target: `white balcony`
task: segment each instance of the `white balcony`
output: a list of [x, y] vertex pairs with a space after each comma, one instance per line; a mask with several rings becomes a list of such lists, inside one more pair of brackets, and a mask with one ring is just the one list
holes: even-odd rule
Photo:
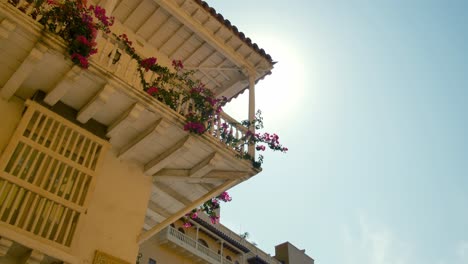
[[186, 256], [193, 257], [199, 260], [203, 263], [216, 264], [232, 264], [232, 262], [224, 258], [219, 254], [203, 245], [194, 239], [184, 234], [176, 229], [169, 226], [161, 231], [158, 235], [158, 238], [161, 244], [165, 244], [170, 247], [172, 246], [176, 246], [180, 252]]

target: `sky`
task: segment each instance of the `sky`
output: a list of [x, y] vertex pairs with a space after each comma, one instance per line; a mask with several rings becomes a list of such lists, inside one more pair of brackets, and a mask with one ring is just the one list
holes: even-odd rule
[[[468, 264], [468, 14], [468, 1], [396, 0], [330, 0], [326, 1], [306, 0], [236, 0], [208, 0], [209, 4], [268, 52], [277, 63], [272, 74], [256, 86], [257, 107], [263, 111], [265, 131], [278, 133], [280, 140], [290, 151], [286, 154], [275, 152], [266, 153], [262, 173], [230, 190], [233, 201], [223, 206], [220, 221], [238, 233], [249, 232], [250, 238], [263, 250], [274, 255], [274, 245], [287, 241], [304, 250], [320, 264], [415, 264]], [[227, 107], [226, 112], [241, 121], [247, 117], [247, 93]]]

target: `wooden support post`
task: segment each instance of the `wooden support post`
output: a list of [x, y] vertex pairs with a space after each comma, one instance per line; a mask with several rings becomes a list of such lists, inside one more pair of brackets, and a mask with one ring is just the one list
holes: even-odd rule
[[[255, 81], [256, 77], [254, 72], [249, 72], [249, 121], [251, 125], [249, 129], [249, 130], [253, 136], [255, 133], [255, 128], [253, 123], [255, 118]], [[255, 145], [253, 144], [249, 144], [248, 151], [249, 155], [253, 158], [255, 157]]]

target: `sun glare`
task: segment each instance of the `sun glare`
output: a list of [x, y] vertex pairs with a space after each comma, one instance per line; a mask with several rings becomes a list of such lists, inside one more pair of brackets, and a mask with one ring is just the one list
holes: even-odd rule
[[[266, 46], [259, 45], [267, 51], [277, 63], [275, 65], [271, 75], [266, 76], [264, 80], [259, 81], [256, 87], [256, 109], [260, 109], [263, 112], [266, 119], [273, 119], [279, 123], [283, 123], [295, 115], [305, 99], [304, 83], [305, 79], [304, 63], [300, 57], [295, 51], [299, 50], [294, 47], [295, 46], [283, 41], [279, 43], [275, 36], [263, 37], [258, 37], [258, 43], [266, 43]], [[248, 91], [247, 91], [227, 105], [225, 109], [227, 113], [239, 120], [243, 120], [247, 118], [248, 114]]]

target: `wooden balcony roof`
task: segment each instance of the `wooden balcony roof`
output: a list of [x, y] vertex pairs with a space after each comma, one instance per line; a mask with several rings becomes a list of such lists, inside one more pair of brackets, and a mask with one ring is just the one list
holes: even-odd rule
[[148, 56], [159, 54], [165, 56], [167, 61], [178, 58], [184, 62], [186, 69], [196, 70], [195, 77], [204, 83], [218, 95], [226, 96], [230, 100], [248, 88], [248, 75], [255, 75], [256, 80], [260, 80], [271, 73], [274, 63], [270, 55], [253, 42], [221, 15], [203, 1], [197, 0], [118, 0], [112, 14], [118, 22], [113, 26], [118, 32], [120, 27], [124, 28], [130, 36], [135, 38], [138, 44], [146, 50]]

